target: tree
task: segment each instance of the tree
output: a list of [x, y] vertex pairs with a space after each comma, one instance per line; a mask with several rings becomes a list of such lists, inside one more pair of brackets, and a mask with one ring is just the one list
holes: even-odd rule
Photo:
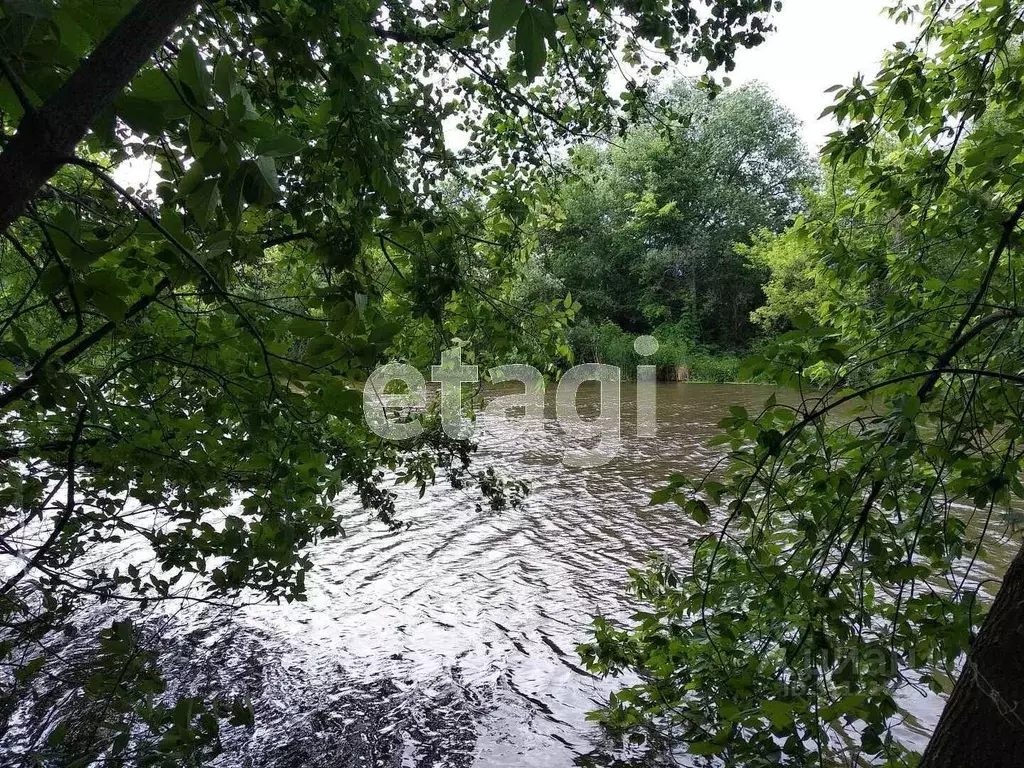
[[[843, 295], [851, 287], [838, 281], [827, 263], [819, 258], [816, 242], [810, 236], [810, 228], [805, 222], [835, 222], [836, 200], [856, 193], [843, 166], [826, 162], [820, 171], [822, 189], [808, 187], [803, 190], [804, 204], [796, 223], [779, 232], [764, 229], [754, 234], [749, 243], [737, 243], [735, 253], [744, 258], [749, 267], [766, 278], [762, 286], [766, 302], [751, 313], [751, 320], [769, 338], [790, 330], [805, 315], [827, 324], [832, 313], [835, 299], [844, 300]], [[866, 229], [864, 221], [849, 230]]]
[[714, 100], [688, 82], [680, 80], [664, 96], [671, 115], [665, 120], [648, 120], [607, 150], [577, 149], [560, 196], [562, 211], [555, 227], [543, 234], [546, 267], [579, 299], [589, 317], [598, 320], [609, 319], [632, 333], [645, 333], [664, 323], [684, 323], [697, 343], [742, 349], [753, 336], [749, 313], [763, 302], [761, 270], [750, 270], [734, 251], [735, 244], [747, 243], [760, 228], [778, 233], [800, 206], [801, 188], [813, 178], [796, 119], [763, 87], [754, 85], [727, 91]]
[[[706, 2], [710, 15], [685, 4], [470, 2], [168, 1], [8, 0], [0, 17], [2, 148], [0, 155], [0, 375], [2, 548], [18, 564], [0, 585], [1, 657], [14, 673], [3, 679], [6, 718], [44, 676], [80, 688], [76, 709], [29, 751], [66, 762], [197, 763], [217, 749], [220, 721], [244, 725], [252, 716], [243, 702], [168, 696], [144, 610], [162, 600], [304, 599], [309, 544], [342, 533], [333, 504], [340, 493], [353, 492], [386, 523], [398, 525], [385, 473], [426, 485], [439, 471], [465, 483], [471, 446], [449, 440], [434, 427], [412, 444], [390, 444], [371, 434], [361, 418], [361, 384], [377, 364], [394, 355], [422, 367], [458, 335], [484, 363], [517, 349], [524, 324], [556, 352], [568, 308], [509, 313], [502, 294], [523, 262], [530, 212], [545, 154], [594, 133], [608, 133], [643, 108], [649, 71], [641, 46], [656, 44], [671, 60], [687, 53], [728, 68], [737, 46], [757, 44], [767, 30], [767, 0]], [[114, 606], [89, 661], [62, 660], [56, 638], [94, 598]], [[607, 76], [620, 51], [641, 77], [621, 100], [605, 95]], [[137, 542], [144, 555], [102, 567], [86, 567], [87, 557], [123, 540]], [[155, 169], [156, 181], [132, 190], [116, 180], [116, 169], [130, 159]], [[456, 123], [467, 136], [464, 148], [448, 147], [445, 127]]]
[[1024, 683], [1019, 658], [1021, 555], [1008, 570], [991, 606], [976, 569], [996, 531], [1006, 527], [1017, 541], [1015, 505], [1023, 498], [1021, 436], [1024, 390], [1019, 354], [1024, 313], [1017, 292], [1021, 223], [1024, 212], [1020, 35], [1024, 30], [1024, 5], [1018, 2], [938, 3], [894, 8], [895, 16], [921, 24], [918, 40], [890, 51], [876, 80], [838, 89], [833, 111], [844, 127], [830, 139], [824, 157], [849, 175], [851, 195], [835, 195], [831, 215], [798, 222], [799, 235], [837, 286], [828, 316], [800, 317], [767, 357], [751, 359], [747, 370], [772, 374], [780, 384], [807, 392], [809, 369], [830, 368], [830, 384], [791, 403], [781, 393], [756, 414], [735, 407], [723, 424], [729, 467], [703, 478], [675, 477], [652, 501], [676, 503], [702, 523], [716, 506], [719, 529], [696, 542], [692, 568], [663, 563], [634, 575], [634, 590], [650, 605], [631, 628], [600, 621], [583, 654], [597, 671], [636, 670], [644, 682], [619, 693], [601, 715], [612, 725], [687, 745], [688, 751], [738, 765], [914, 764], [896, 726], [906, 713], [898, 694], [913, 685], [952, 695], [919, 766], [1018, 765], [1024, 732], [1015, 709]]

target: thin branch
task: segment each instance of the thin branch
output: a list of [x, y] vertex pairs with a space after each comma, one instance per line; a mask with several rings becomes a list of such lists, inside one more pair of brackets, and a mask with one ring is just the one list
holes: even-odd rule
[[29, 572], [33, 570], [54, 544], [73, 515], [75, 508], [75, 497], [76, 483], [75, 479], [77, 464], [77, 450], [82, 434], [87, 409], [83, 407], [79, 413], [68, 452], [67, 473], [66, 483], [67, 487], [66, 503], [64, 509], [58, 518], [50, 535], [21, 570], [7, 581], [0, 590], [0, 596], [8, 594]]
[[[112, 332], [119, 324], [111, 320], [101, 326], [81, 339], [51, 363], [51, 369], [62, 368], [72, 362]], [[36, 388], [44, 377], [44, 368], [37, 362], [29, 375], [0, 396], [0, 411], [4, 410], [12, 403], [20, 399]], [[125, 313], [124, 320], [130, 319], [144, 310], [158, 298], [171, 284], [170, 279], [165, 277], [155, 287], [153, 292], [140, 298]]]

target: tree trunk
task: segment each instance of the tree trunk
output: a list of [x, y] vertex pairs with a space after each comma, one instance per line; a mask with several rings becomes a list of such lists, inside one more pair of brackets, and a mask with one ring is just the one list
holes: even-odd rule
[[0, 156], [0, 234], [15, 221], [42, 186], [73, 154], [78, 143], [103, 110], [110, 106], [143, 65], [196, 5], [196, 0], [140, 0], [106, 37], [60, 89], [37, 110], [26, 112], [17, 131]]
[[1020, 768], [1024, 763], [1024, 547], [1022, 547], [1005, 576], [995, 601], [985, 620], [918, 768], [966, 768], [970, 766], [983, 766], [987, 768]]

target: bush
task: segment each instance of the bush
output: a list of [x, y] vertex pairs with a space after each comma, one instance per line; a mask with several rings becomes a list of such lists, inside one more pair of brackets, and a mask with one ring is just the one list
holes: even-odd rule
[[690, 381], [714, 383], [732, 383], [738, 381], [741, 358], [729, 355], [699, 354], [690, 357], [687, 362], [690, 372]]
[[689, 339], [683, 323], [661, 325], [651, 334], [659, 341], [659, 347], [655, 355], [640, 357], [633, 348], [637, 335], [628, 333], [609, 320], [599, 324], [584, 319], [568, 332], [568, 339], [577, 363], [597, 362], [619, 367], [624, 378], [633, 379], [637, 365], [649, 364], [664, 368], [688, 368], [690, 381], [719, 383], [734, 382], [739, 378], [740, 357], [719, 354], [697, 348]]

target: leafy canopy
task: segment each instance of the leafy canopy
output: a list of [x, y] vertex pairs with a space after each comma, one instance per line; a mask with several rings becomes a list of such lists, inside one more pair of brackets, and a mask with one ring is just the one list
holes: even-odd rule
[[[769, 0], [709, 0], [703, 3], [400, 2], [389, 0], [216, 0], [182, 7], [181, 21], [136, 72], [114, 55], [92, 83], [73, 80], [81, 62], [114, 30], [128, 46], [157, 14], [130, 16], [127, 0], [7, 0], [0, 11], [0, 130], [11, 190], [29, 189], [30, 149], [46, 148], [51, 129], [73, 115], [89, 127], [70, 156], [57, 156], [37, 195], [4, 209], [21, 211], [0, 239], [0, 518], [4, 553], [20, 565], [0, 586], [1, 660], [16, 671], [2, 683], [5, 702], [29, 699], [44, 665], [54, 679], [82, 685], [78, 715], [52, 731], [51, 743], [26, 745], [83, 765], [97, 758], [178, 765], [215, 752], [219, 719], [248, 722], [247, 708], [167, 697], [148, 629], [130, 613], [173, 595], [220, 601], [244, 592], [274, 599], [303, 599], [310, 543], [342, 533], [335, 502], [350, 492], [388, 523], [395, 523], [390, 476], [425, 485], [440, 471], [463, 483], [471, 446], [450, 443], [433, 428], [417, 443], [398, 446], [381, 441], [362, 424], [361, 383], [378, 363], [393, 356], [423, 367], [457, 337], [484, 363], [514, 353], [527, 338], [532, 350], [557, 354], [571, 301], [534, 309], [509, 306], [505, 294], [530, 244], [524, 234], [548, 154], [585, 136], [609, 134], [644, 108], [647, 78], [658, 66], [641, 53], [652, 45], [673, 61], [686, 56], [728, 69], [737, 47], [757, 44], [768, 29]], [[99, 634], [94, 670], [65, 670], [52, 639], [95, 596], [112, 603], [113, 624]], [[84, 565], [123, 540], [139, 546], [141, 555], [115, 565]], [[608, 75], [622, 57], [638, 74], [621, 97], [607, 94]], [[126, 161], [151, 175], [138, 189], [127, 189], [110, 175]], [[63, 85], [101, 89], [124, 80], [104, 98], [75, 101]], [[38, 131], [33, 119], [68, 97], [67, 112]], [[453, 129], [466, 136], [462, 147], [448, 144]], [[481, 492], [503, 487], [487, 477]]]

